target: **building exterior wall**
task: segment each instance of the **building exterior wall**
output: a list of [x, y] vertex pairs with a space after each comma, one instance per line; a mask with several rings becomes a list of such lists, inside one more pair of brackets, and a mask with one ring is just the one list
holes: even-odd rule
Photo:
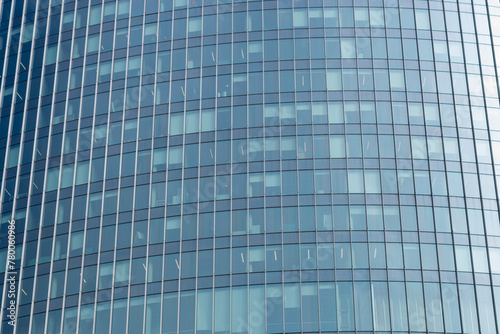
[[[458, 1], [384, 0], [120, 0], [116, 1], [4, 0], [0, 5], [0, 106], [1, 211], [0, 226], [1, 333], [198, 333], [473, 333], [492, 334], [500, 332], [500, 229], [499, 216], [500, 134], [499, 76], [500, 52], [500, 3], [496, 0]], [[16, 327], [9, 325], [10, 303], [15, 304]]]

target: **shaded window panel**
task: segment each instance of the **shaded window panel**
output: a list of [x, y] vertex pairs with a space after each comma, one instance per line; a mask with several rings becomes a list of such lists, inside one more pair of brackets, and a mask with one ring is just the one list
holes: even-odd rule
[[[283, 331], [283, 313], [282, 308], [278, 308], [275, 312], [267, 315], [267, 329], [269, 332], [276, 333]], [[283, 291], [281, 285], [266, 285], [266, 301], [267, 305], [271, 304], [274, 305], [281, 305], [283, 302]]]
[[179, 293], [168, 293], [164, 295], [163, 304], [164, 304], [163, 313], [163, 331], [169, 334], [177, 333], [177, 323], [178, 305], [178, 301]]
[[340, 51], [341, 51], [339, 38], [326, 38], [326, 50], [325, 48], [327, 58], [340, 58]]

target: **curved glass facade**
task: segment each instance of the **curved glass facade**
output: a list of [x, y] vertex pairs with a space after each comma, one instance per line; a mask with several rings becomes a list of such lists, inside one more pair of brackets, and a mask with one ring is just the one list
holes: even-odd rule
[[499, 75], [500, 65], [500, 4], [498, 0], [273, 0], [259, 1], [223, 0], [4, 0], [0, 5], [1, 118], [0, 123], [1, 194], [0, 249], [1, 333], [223, 334], [260, 333], [498, 333], [500, 329], [500, 225], [499, 221], [500, 133]]

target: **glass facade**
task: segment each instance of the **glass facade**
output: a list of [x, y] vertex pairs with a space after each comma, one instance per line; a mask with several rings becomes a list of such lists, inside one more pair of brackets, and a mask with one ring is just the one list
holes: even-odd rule
[[[496, 0], [122, 0], [3, 0], [0, 5], [0, 157], [1, 161], [0, 276], [2, 333], [222, 334], [231, 333], [500, 333], [500, 234], [499, 207], [500, 163], [500, 2]], [[16, 325], [9, 324], [10, 302], [14, 301]]]

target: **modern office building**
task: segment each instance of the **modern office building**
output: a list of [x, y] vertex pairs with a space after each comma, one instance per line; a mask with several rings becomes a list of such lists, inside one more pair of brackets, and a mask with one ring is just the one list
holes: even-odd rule
[[0, 4], [0, 135], [1, 183], [0, 249], [1, 333], [223, 334], [304, 333], [500, 333], [500, 233], [499, 210], [500, 160], [500, 4], [498, 0], [122, 0], [3, 0]]

